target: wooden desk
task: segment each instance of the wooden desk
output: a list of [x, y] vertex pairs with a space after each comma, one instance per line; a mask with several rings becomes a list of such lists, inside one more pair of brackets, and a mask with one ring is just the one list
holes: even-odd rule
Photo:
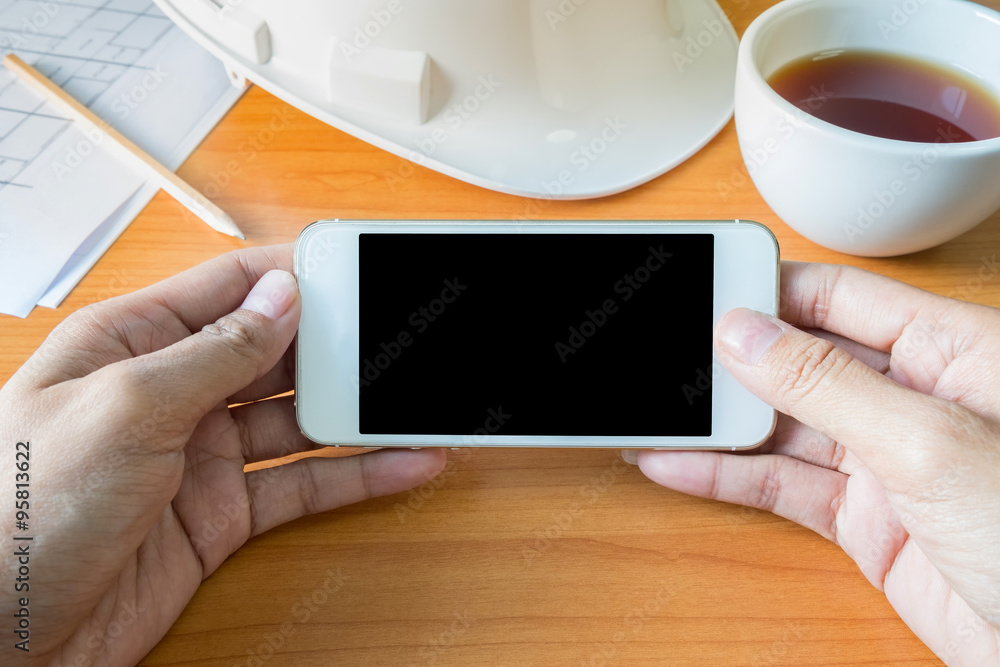
[[[617, 451], [453, 451], [447, 473], [417, 492], [372, 501], [282, 527], [249, 542], [205, 583], [145, 665], [406, 665], [561, 664], [782, 665], [939, 664], [839, 548], [796, 525], [762, 512], [687, 497], [662, 489], [621, 463]], [[698, 155], [652, 183], [613, 198], [579, 202], [537, 202], [483, 190], [418, 167], [411, 172], [410, 164], [316, 121], [256, 88], [251, 90], [179, 172], [231, 214], [254, 245], [292, 241], [303, 226], [319, 218], [572, 218], [755, 219], [774, 229], [786, 259], [855, 264], [937, 291], [1000, 307], [1000, 276], [978, 270], [1000, 247], [1000, 215], [943, 247], [898, 259], [861, 259], [830, 252], [803, 239], [780, 222], [755, 192], [741, 163], [732, 123]], [[0, 380], [6, 380], [65, 316], [88, 303], [140, 288], [243, 244], [212, 231], [161, 192], [56, 312], [38, 308], [26, 321], [5, 317], [0, 328]], [[723, 1], [740, 33], [770, 0]]]

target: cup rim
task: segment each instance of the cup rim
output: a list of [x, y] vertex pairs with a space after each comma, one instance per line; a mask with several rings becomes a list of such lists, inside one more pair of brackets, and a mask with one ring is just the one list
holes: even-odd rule
[[[782, 0], [757, 16], [748, 27], [741, 38], [738, 56], [738, 77], [745, 78], [762, 91], [770, 103], [778, 107], [782, 112], [795, 117], [798, 123], [813, 126], [826, 132], [832, 132], [838, 139], [870, 144], [874, 141], [886, 149], [911, 152], [915, 149], [947, 145], [950, 151], [956, 150], [962, 153], [987, 153], [1000, 151], [1000, 136], [966, 142], [955, 142], [944, 144], [937, 142], [921, 142], [887, 138], [851, 130], [821, 119], [797, 107], [776, 92], [768, 83], [756, 65], [753, 51], [757, 44], [760, 33], [773, 21], [801, 7], [816, 8], [862, 6], [870, 6], [870, 0]], [[935, 4], [955, 6], [968, 9], [971, 4], [976, 12], [985, 14], [1000, 27], [1000, 12], [967, 0], [934, 0]], [[996, 98], [996, 102], [1000, 107], [1000, 98]]]

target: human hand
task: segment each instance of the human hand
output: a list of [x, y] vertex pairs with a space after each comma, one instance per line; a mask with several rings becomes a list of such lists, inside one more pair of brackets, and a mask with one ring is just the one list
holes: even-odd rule
[[[7, 471], [13, 471], [16, 442], [29, 443], [28, 485], [28, 531], [16, 531], [14, 502], [2, 503], [0, 526], [4, 547], [0, 616], [11, 622], [27, 597], [30, 616], [30, 653], [21, 653], [5, 641], [3, 663], [82, 665], [134, 665], [162, 638], [204, 579], [251, 537], [295, 518], [412, 487], [433, 478], [444, 466], [443, 450], [385, 451], [346, 458], [307, 458], [274, 468], [244, 473], [244, 465], [317, 447], [298, 432], [291, 396], [270, 398], [294, 388], [294, 338], [301, 309], [294, 278], [285, 271], [293, 264], [290, 245], [230, 253], [144, 290], [79, 310], [62, 323], [0, 391], [0, 426]], [[15, 593], [13, 573], [19, 571], [12, 544], [26, 545], [30, 553], [30, 589]], [[11, 532], [34, 540], [14, 543]]]
[[735, 310], [722, 318], [715, 332], [718, 357], [735, 378], [781, 412], [775, 434], [762, 448], [748, 455], [711, 452], [626, 452], [653, 481], [682, 492], [768, 510], [801, 524], [839, 544], [921, 640], [948, 664], [981, 667], [1000, 663], [1000, 310], [948, 299], [859, 269], [785, 262], [782, 269], [782, 316], [800, 329], [747, 310]]

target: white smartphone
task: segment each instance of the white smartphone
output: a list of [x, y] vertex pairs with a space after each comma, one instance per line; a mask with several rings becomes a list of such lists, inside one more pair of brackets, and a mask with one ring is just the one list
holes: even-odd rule
[[495, 446], [721, 449], [750, 449], [767, 439], [775, 426], [775, 412], [736, 382], [713, 356], [713, 327], [722, 314], [740, 305], [774, 315], [777, 307], [779, 252], [775, 236], [759, 223], [735, 220], [719, 222], [535, 222], [321, 221], [302, 231], [295, 248], [295, 268], [302, 299], [302, 316], [297, 340], [296, 407], [299, 426], [307, 437], [321, 444], [376, 447]]

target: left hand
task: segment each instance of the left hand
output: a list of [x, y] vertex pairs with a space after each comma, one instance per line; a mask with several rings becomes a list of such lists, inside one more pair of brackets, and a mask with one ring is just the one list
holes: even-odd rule
[[[18, 594], [9, 578], [0, 592], [0, 615], [10, 621], [26, 597], [30, 607], [30, 654], [4, 644], [2, 662], [20, 658], [24, 664], [129, 665], [138, 662], [164, 635], [203, 581], [248, 539], [282, 523], [372, 497], [395, 493], [426, 482], [440, 472], [446, 459], [443, 450], [384, 451], [346, 458], [307, 458], [274, 468], [244, 473], [244, 465], [317, 448], [298, 431], [291, 395], [271, 398], [294, 388], [294, 339], [301, 305], [291, 269], [291, 245], [230, 253], [147, 289], [82, 309], [66, 319], [0, 391], [0, 435], [9, 471], [18, 441], [30, 443], [28, 531], [16, 531], [13, 502], [0, 510], [0, 533], [5, 545], [14, 544], [11, 533], [30, 537], [30, 589]], [[4, 573], [18, 572], [15, 556], [4, 548]]]

